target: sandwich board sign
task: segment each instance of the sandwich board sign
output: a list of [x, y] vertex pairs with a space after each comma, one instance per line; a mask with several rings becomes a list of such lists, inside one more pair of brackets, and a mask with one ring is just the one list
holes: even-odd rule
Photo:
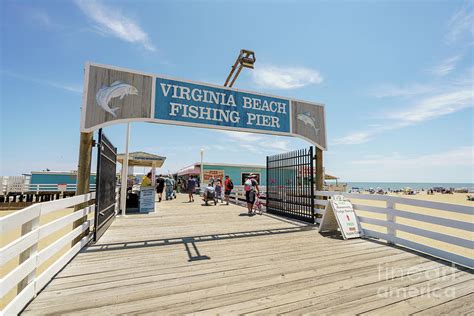
[[319, 232], [326, 232], [335, 231], [339, 228], [344, 239], [348, 239], [361, 237], [363, 234], [361, 227], [353, 208], [352, 203], [341, 195], [336, 195], [331, 199], [329, 200], [327, 205], [319, 228]]
[[148, 186], [150, 187], [141, 187], [140, 193], [139, 212], [142, 213], [154, 212], [155, 208], [155, 190], [153, 186]]

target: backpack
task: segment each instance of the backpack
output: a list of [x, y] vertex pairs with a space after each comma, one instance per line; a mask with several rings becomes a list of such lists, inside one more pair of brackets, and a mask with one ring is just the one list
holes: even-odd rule
[[232, 180], [229, 180], [228, 187], [232, 190], [234, 188], [234, 184], [233, 184]]
[[252, 189], [252, 181], [249, 179], [247, 179], [244, 184], [244, 189], [247, 193], [247, 191], [251, 191]]

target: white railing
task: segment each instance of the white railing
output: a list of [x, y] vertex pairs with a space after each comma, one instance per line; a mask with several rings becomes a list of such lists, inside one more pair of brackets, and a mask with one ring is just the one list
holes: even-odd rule
[[[341, 194], [352, 201], [355, 211], [362, 226], [365, 237], [381, 239], [393, 244], [405, 247], [467, 267], [474, 268], [474, 207], [466, 206], [385, 195], [375, 195], [326, 191], [315, 191], [315, 204], [322, 207], [327, 206], [329, 196]], [[231, 198], [232, 202], [241, 205], [245, 205], [245, 193], [242, 186], [235, 186]], [[315, 208], [315, 214], [324, 215], [324, 209]], [[315, 219], [317, 225], [321, 223], [321, 217]], [[374, 228], [380, 228], [386, 232], [375, 231]], [[264, 185], [260, 191], [265, 192]], [[409, 221], [417, 221], [417, 225]], [[440, 247], [439, 242], [445, 244]], [[452, 228], [456, 233], [452, 233]]]
[[94, 234], [90, 233], [82, 238], [41, 273], [37, 276], [37, 269], [49, 259], [60, 252], [66, 245], [71, 245], [72, 241], [93, 226], [93, 220], [87, 220], [80, 226], [64, 233], [61, 237], [43, 249], [39, 250], [38, 245], [41, 240], [73, 223], [77, 220], [86, 216], [95, 210], [94, 204], [40, 226], [40, 220], [41, 216], [91, 201], [95, 198], [95, 192], [54, 201], [39, 203], [0, 218], [0, 235], [3, 239], [9, 234], [15, 233], [15, 230], [21, 229], [21, 235], [0, 249], [0, 266], [3, 270], [6, 265], [19, 257], [20, 263], [0, 279], [0, 295], [2, 302], [6, 303], [6, 295], [14, 296], [0, 313], [6, 315], [14, 315], [20, 312], [36, 295], [90, 240]]
[[[351, 200], [366, 237], [371, 237], [381, 239], [393, 244], [402, 246], [470, 268], [474, 268], [474, 207], [390, 196], [386, 195], [374, 195], [342, 193], [347, 198]], [[340, 192], [318, 191], [314, 195], [328, 197], [340, 194]], [[363, 201], [375, 201], [384, 202], [385, 206], [375, 206]], [[321, 199], [315, 199], [316, 204], [325, 206], [329, 201]], [[377, 231], [369, 227], [373, 225], [382, 228], [386, 233]], [[316, 213], [323, 215], [324, 210], [316, 208]], [[376, 215], [374, 217], [361, 215], [365, 212]], [[455, 229], [459, 233], [453, 234], [451, 229]], [[426, 215], [426, 209], [429, 210], [430, 215]], [[444, 243], [445, 246], [439, 246], [439, 242]], [[418, 225], [410, 222], [417, 221]], [[461, 218], [467, 216], [467, 220]], [[320, 224], [320, 218], [316, 221]], [[430, 225], [438, 225], [433, 227]]]
[[[245, 197], [245, 193], [244, 186], [242, 185], [235, 185], [233, 189], [229, 198], [230, 201], [234, 203], [239, 205], [246, 206]], [[259, 186], [260, 191], [264, 196], [266, 193], [266, 186]], [[266, 201], [264, 204], [266, 205]]]
[[[60, 192], [64, 191], [69, 192], [75, 192], [78, 185], [74, 184], [59, 185], [57, 184], [18, 184], [15, 186], [8, 186], [4, 184], [0, 189], [0, 194], [6, 194], [10, 192], [20, 193], [33, 192]], [[90, 183], [90, 190], [93, 191], [95, 190], [95, 183]]]

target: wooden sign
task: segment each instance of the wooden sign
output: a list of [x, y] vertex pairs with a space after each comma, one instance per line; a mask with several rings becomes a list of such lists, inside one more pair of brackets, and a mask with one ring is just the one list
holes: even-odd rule
[[224, 170], [204, 170], [204, 175], [203, 173], [204, 178], [204, 182], [206, 183], [212, 178], [214, 178], [214, 180], [220, 179], [222, 182], [224, 178]]
[[85, 68], [84, 93], [81, 120], [81, 132], [90, 132], [105, 126], [118, 123], [141, 121], [157, 123], [269, 134], [273, 135], [296, 136], [309, 141], [322, 150], [327, 148], [324, 104], [302, 101], [255, 92], [178, 79], [110, 66], [88, 63]]
[[336, 195], [327, 203], [321, 223], [319, 227], [319, 232], [328, 232], [335, 231], [339, 229], [344, 239], [358, 238], [362, 236], [363, 234], [360, 224], [353, 208], [352, 203], [341, 195]]

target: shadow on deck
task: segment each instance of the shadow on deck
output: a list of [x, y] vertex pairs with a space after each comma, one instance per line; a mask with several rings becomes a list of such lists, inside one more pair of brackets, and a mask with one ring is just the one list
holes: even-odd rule
[[240, 217], [243, 208], [233, 205], [229, 206], [203, 207], [196, 203], [182, 203], [183, 196], [176, 200], [159, 203], [154, 214], [131, 216], [117, 219], [99, 242], [84, 249], [55, 278], [26, 309], [24, 314], [98, 314], [139, 313], [182, 314], [186, 313], [223, 314], [249, 313], [262, 314], [292, 313], [339, 314], [405, 314], [412, 313], [437, 314], [445, 312], [456, 314], [474, 310], [474, 275], [467, 270], [449, 266], [446, 262], [374, 240], [359, 239], [341, 240], [339, 236], [321, 236], [313, 226], [271, 216]]

